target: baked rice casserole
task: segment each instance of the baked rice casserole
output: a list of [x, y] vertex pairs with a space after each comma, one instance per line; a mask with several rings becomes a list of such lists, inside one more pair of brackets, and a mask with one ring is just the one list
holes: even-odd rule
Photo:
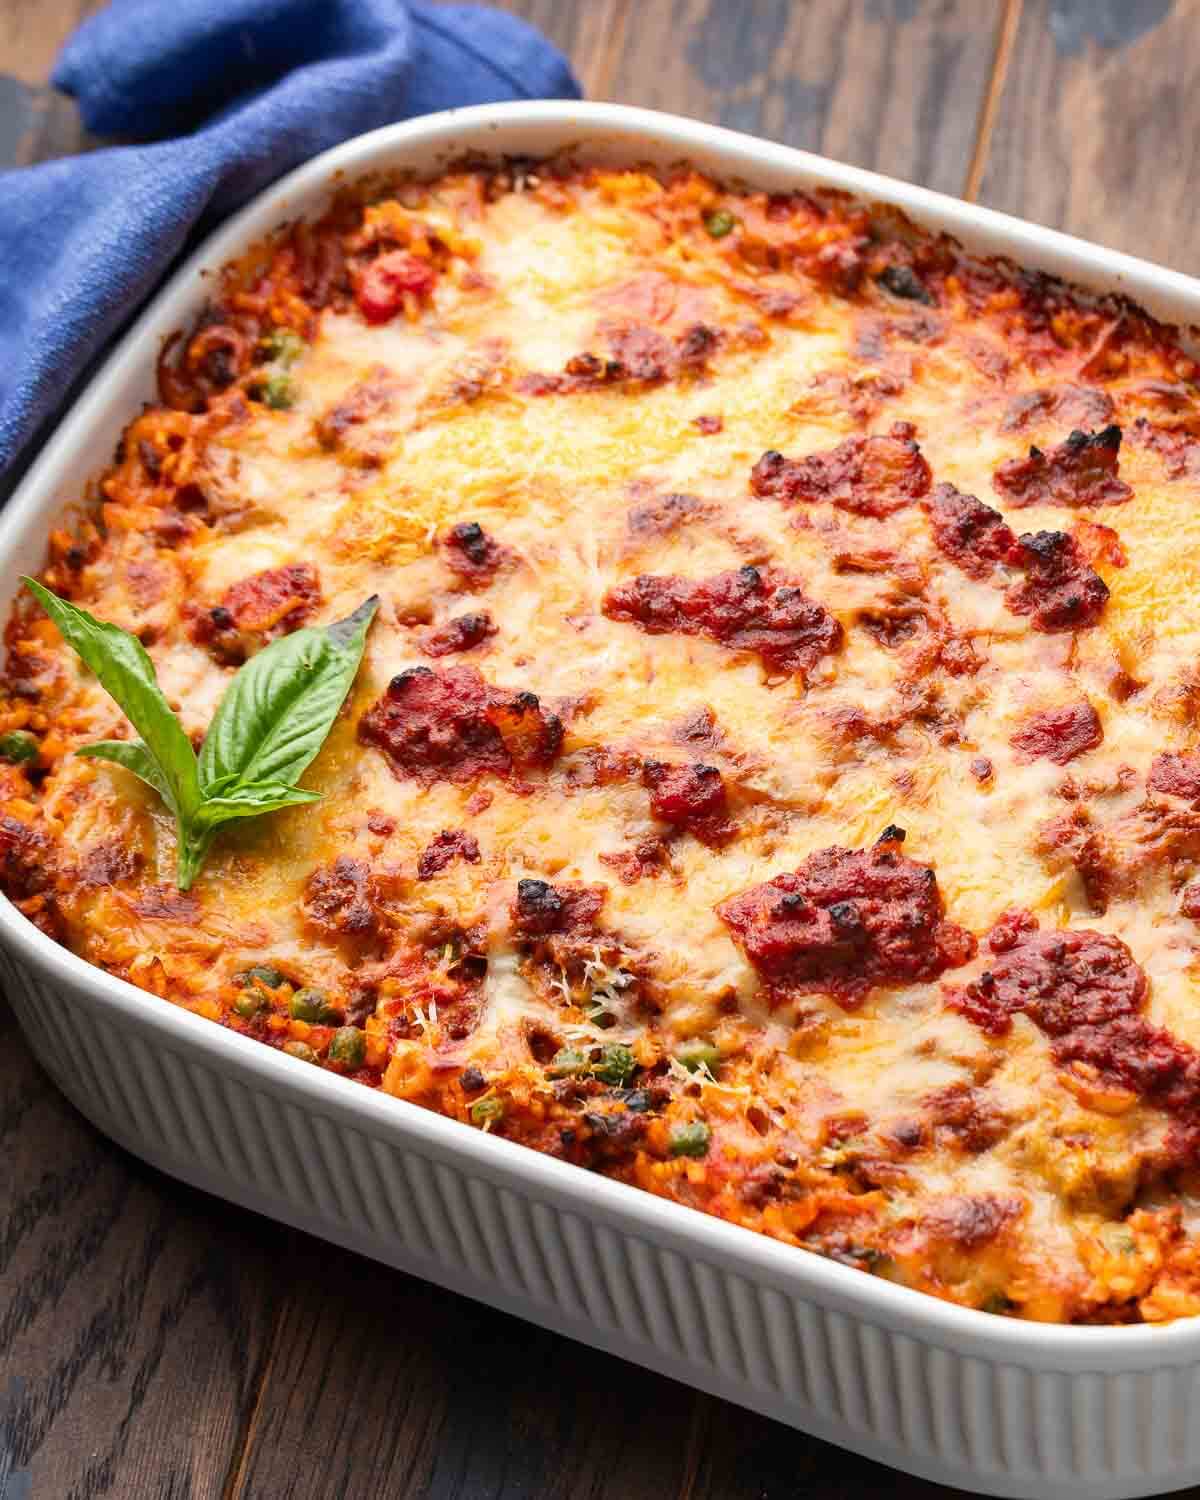
[[130, 723], [28, 592], [9, 618], [0, 717], [0, 880], [11, 901], [45, 931], [103, 970], [297, 1059], [682, 1203], [959, 1304], [1044, 1322], [1161, 1322], [1200, 1311], [1200, 623], [1192, 619], [1200, 519], [1200, 371], [1176, 334], [1124, 300], [1083, 294], [831, 192], [764, 196], [696, 175], [513, 162], [453, 171], [431, 183], [375, 178], [339, 191], [320, 222], [292, 224], [215, 279], [209, 310], [161, 353], [158, 402], [130, 421], [110, 466], [51, 536], [44, 586], [141, 640], [192, 746], [199, 748], [229, 681], [270, 644], [379, 600], [355, 682], [304, 785], [321, 800], [221, 827], [189, 889], [176, 882], [176, 826], [160, 795], [126, 769], [74, 753], [98, 739], [131, 740]]

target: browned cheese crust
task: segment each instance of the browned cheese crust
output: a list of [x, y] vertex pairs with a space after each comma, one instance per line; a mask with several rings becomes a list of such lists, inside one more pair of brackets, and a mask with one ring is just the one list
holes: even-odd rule
[[124, 771], [70, 752], [131, 728], [28, 598], [9, 618], [0, 729], [34, 736], [37, 754], [0, 763], [2, 888], [29, 918], [108, 973], [299, 1059], [712, 1214], [958, 1303], [1048, 1322], [1157, 1322], [1200, 1311], [1196, 1199], [1200, 1122], [1200, 740], [1195, 556], [1200, 555], [1200, 387], [1177, 336], [1118, 298], [1092, 299], [837, 196], [736, 194], [701, 176], [527, 165], [346, 190], [319, 223], [292, 226], [224, 272], [205, 317], [163, 351], [159, 403], [132, 417], [113, 460], [50, 539], [44, 582], [141, 638], [196, 744], [236, 668], [280, 635], [382, 598], [356, 688], [306, 781], [324, 800], [225, 831], [190, 894], [174, 889], [174, 825], [153, 794]]

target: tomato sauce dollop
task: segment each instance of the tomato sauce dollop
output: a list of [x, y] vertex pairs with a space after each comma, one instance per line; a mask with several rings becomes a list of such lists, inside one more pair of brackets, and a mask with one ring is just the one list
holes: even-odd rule
[[608, 618], [635, 623], [648, 634], [674, 633], [705, 637], [729, 648], [757, 653], [768, 668], [787, 673], [809, 671], [821, 657], [837, 650], [843, 641], [842, 626], [818, 603], [806, 597], [793, 579], [775, 570], [745, 567], [695, 581], [674, 575], [641, 575], [609, 592], [602, 607]]
[[508, 693], [492, 687], [473, 666], [459, 666], [438, 670], [415, 666], [393, 678], [383, 696], [360, 718], [358, 738], [383, 750], [395, 775], [430, 784], [439, 780], [462, 784], [486, 774], [507, 778], [529, 769], [550, 765], [562, 747], [563, 727], [557, 716], [544, 711], [534, 693]]
[[1040, 931], [1029, 912], [1006, 913], [986, 940], [995, 960], [974, 982], [947, 991], [947, 1002], [990, 1035], [1005, 1035], [1011, 1028], [1013, 1015], [1025, 1014], [1050, 1041], [1052, 1057], [1061, 1068], [1081, 1067], [1086, 1075], [1133, 1094], [1174, 1117], [1167, 1145], [1175, 1160], [1194, 1160], [1200, 1147], [1200, 1052], [1142, 1014], [1149, 992], [1148, 979], [1122, 940], [1110, 934], [1088, 930]]
[[775, 451], [764, 453], [751, 472], [751, 490], [757, 496], [789, 503], [827, 501], [842, 509], [877, 518], [885, 517], [929, 492], [932, 479], [931, 471], [906, 425], [899, 423], [890, 436], [850, 437], [833, 449], [793, 460]]
[[418, 298], [427, 296], [436, 284], [437, 272], [432, 264], [404, 250], [396, 250], [381, 255], [368, 266], [359, 278], [355, 292], [355, 300], [365, 320], [374, 325], [388, 322], [403, 309], [405, 293]]
[[1032, 446], [1026, 459], [1008, 460], [997, 469], [993, 478], [994, 488], [1011, 504], [1021, 507], [1038, 504], [1090, 507], [1121, 504], [1131, 498], [1133, 491], [1118, 475], [1118, 461], [1122, 432], [1120, 426], [1110, 425], [1096, 432], [1072, 431], [1066, 440], [1047, 452]]
[[814, 853], [793, 873], [784, 873], [721, 903], [716, 911], [778, 1001], [800, 992], [830, 993], [846, 1008], [854, 1008], [874, 986], [906, 984], [931, 979], [970, 960], [976, 947], [971, 933], [947, 920], [934, 870], [901, 854], [902, 831], [890, 827], [872, 848], [856, 851], [834, 846]]

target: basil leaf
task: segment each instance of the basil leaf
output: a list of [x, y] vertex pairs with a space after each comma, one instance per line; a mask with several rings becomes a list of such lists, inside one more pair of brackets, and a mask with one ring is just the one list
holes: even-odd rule
[[77, 750], [76, 754], [120, 764], [154, 788], [175, 816], [177, 827], [177, 884], [188, 891], [206, 858], [218, 828], [225, 822], [319, 801], [319, 795], [292, 784], [317, 755], [354, 681], [379, 599], [371, 598], [349, 617], [323, 629], [306, 629], [272, 644], [239, 670], [227, 689], [215, 715], [199, 762], [186, 734], [159, 688], [153, 664], [137, 637], [61, 599], [30, 578], [23, 579], [70, 644], [143, 737], [137, 741], [103, 741]]
[[109, 761], [124, 767], [152, 787], [170, 808], [172, 795], [168, 785], [161, 776], [157, 764], [144, 743], [136, 741], [103, 741], [79, 748], [74, 753], [79, 756]]
[[137, 638], [120, 627], [101, 621], [26, 577], [23, 581], [64, 636], [138, 731], [159, 778], [154, 784], [178, 819], [187, 819], [200, 802], [200, 792], [196, 757], [187, 735], [159, 688], [153, 663]]
[[367, 631], [378, 606], [378, 597], [370, 598], [347, 618], [329, 626], [304, 628], [274, 642], [249, 660], [235, 675], [224, 695], [208, 731], [199, 758], [200, 785], [208, 792], [219, 789], [225, 797], [236, 787], [253, 783], [295, 783], [318, 753], [352, 685], [363, 654]]
[[250, 783], [238, 785], [226, 796], [205, 797], [193, 821], [193, 827], [203, 832], [229, 821], [320, 801], [321, 794], [278, 783]]
[[197, 833], [190, 825], [180, 825], [177, 852], [176, 884], [181, 891], [189, 891], [207, 856], [216, 833], [216, 828]]

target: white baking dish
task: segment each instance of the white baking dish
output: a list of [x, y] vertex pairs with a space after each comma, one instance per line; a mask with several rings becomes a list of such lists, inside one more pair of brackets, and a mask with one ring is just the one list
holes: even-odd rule
[[[80, 1110], [117, 1142], [167, 1172], [217, 1194], [921, 1476], [999, 1495], [1120, 1497], [1160, 1492], [1200, 1481], [1200, 1318], [1166, 1327], [1092, 1328], [1034, 1325], [959, 1309], [576, 1168], [314, 1069], [115, 980], [53, 943], [0, 898], [0, 962], [15, 1011], [41, 1063]], [[163, 336], [188, 322], [206, 297], [205, 276], [279, 223], [322, 205], [334, 176], [393, 166], [432, 171], [460, 153], [548, 155], [570, 146], [585, 160], [691, 162], [720, 176], [774, 189], [821, 183], [901, 206], [923, 225], [1098, 289], [1122, 291], [1172, 322], [1200, 323], [1200, 282], [959, 201], [776, 145], [676, 117], [610, 105], [531, 103], [467, 109], [386, 128], [345, 144], [289, 175], [223, 228], [175, 276], [97, 375], [0, 516], [0, 597], [6, 610], [20, 572], [40, 566], [50, 523], [109, 457], [121, 427], [153, 393], [155, 360]]]

